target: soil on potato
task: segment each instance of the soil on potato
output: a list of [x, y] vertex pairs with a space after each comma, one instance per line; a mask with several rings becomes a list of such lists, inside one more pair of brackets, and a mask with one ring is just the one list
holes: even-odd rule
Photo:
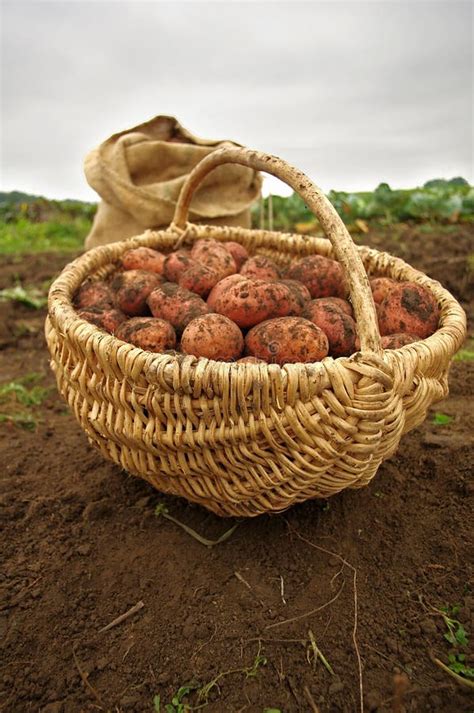
[[[437, 608], [459, 606], [455, 616], [473, 636], [474, 595], [470, 584], [469, 549], [472, 494], [474, 362], [455, 362], [450, 373], [450, 397], [434, 407], [425, 423], [404, 438], [396, 456], [384, 464], [368, 488], [345, 492], [327, 501], [308, 502], [279, 515], [242, 521], [227, 541], [208, 549], [172, 522], [154, 514], [157, 505], [164, 502], [170, 514], [208, 538], [216, 539], [233, 525], [181, 500], [163, 496], [102, 458], [92, 447], [56, 392], [42, 333], [45, 311], [0, 302], [0, 369], [2, 383], [39, 371], [52, 389], [43, 405], [32, 410], [40, 420], [35, 432], [0, 423], [2, 552], [0, 624], [1, 713], [154, 712], [153, 696], [160, 696], [162, 711], [183, 684], [202, 686], [214, 681], [205, 699], [192, 692], [186, 700], [210, 713], [263, 712], [266, 708], [292, 712], [356, 712], [362, 685], [365, 711], [409, 711], [455, 713], [472, 710], [468, 692], [433, 662], [433, 657], [448, 663], [449, 652], [466, 652], [466, 665], [473, 666], [472, 654], [461, 646], [455, 650], [443, 636], [448, 630]], [[473, 253], [474, 228], [455, 228], [449, 236], [409, 228], [368, 234], [365, 242], [400, 255], [447, 285], [472, 315], [473, 283], [467, 257]], [[1, 259], [0, 289], [20, 279], [27, 284], [42, 284], [70, 259], [56, 254], [30, 257]], [[141, 601], [143, 607], [106, 632], [102, 628]], [[454, 418], [444, 426], [433, 423], [435, 411]], [[363, 671], [359, 679], [358, 654]]]

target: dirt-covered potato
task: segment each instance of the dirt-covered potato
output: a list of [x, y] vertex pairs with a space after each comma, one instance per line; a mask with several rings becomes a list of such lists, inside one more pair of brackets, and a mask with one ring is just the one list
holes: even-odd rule
[[164, 264], [166, 256], [159, 252], [147, 247], [143, 246], [128, 250], [122, 257], [122, 266], [124, 270], [139, 269], [159, 274], [163, 274]]
[[212, 289], [217, 283], [219, 280], [219, 276], [216, 271], [203, 265], [196, 263], [181, 274], [178, 284], [182, 287], [205, 298], [206, 298]]
[[162, 284], [149, 295], [148, 300], [148, 305], [154, 317], [161, 318], [169, 322], [176, 330], [179, 334], [184, 329], [189, 322], [198, 316], [209, 313], [209, 308], [203, 299], [196, 294], [174, 283], [168, 282]]
[[162, 277], [155, 273], [142, 270], [129, 270], [117, 274], [112, 281], [112, 288], [115, 292], [115, 300], [118, 307], [126, 314], [130, 316], [144, 316], [148, 314], [147, 303], [147, 299], [150, 293], [162, 283]]
[[191, 256], [189, 251], [185, 249], [181, 249], [171, 253], [165, 258], [163, 269], [163, 274], [166, 280], [170, 282], [178, 282], [181, 275], [183, 273], [192, 266], [196, 264], [196, 262]]
[[348, 295], [347, 285], [342, 268], [337, 261], [318, 255], [312, 255], [300, 259], [293, 263], [289, 268], [286, 274], [286, 278], [297, 280], [303, 283], [308, 289], [311, 294], [312, 298], [327, 297], [332, 296], [344, 298]]
[[426, 289], [417, 283], [403, 282], [396, 285], [392, 288], [380, 305], [379, 314], [379, 328], [382, 336], [399, 333], [406, 333], [414, 335], [422, 339], [426, 338], [435, 332], [438, 327], [440, 312], [434, 296]]
[[299, 317], [283, 317], [265, 321], [252, 328], [247, 334], [245, 340], [246, 354], [262, 359], [268, 362], [282, 365], [286, 363], [310, 362], [319, 361], [328, 354], [328, 339], [322, 330], [310, 321]]
[[354, 319], [354, 314], [352, 306], [350, 302], [346, 299], [335, 297], [326, 297], [324, 298], [318, 298], [318, 303], [323, 304], [329, 304], [337, 307], [346, 314]]
[[239, 358], [243, 351], [244, 343], [242, 332], [234, 322], [222, 315], [213, 313], [194, 318], [185, 328], [181, 340], [181, 349], [186, 354], [222, 361], [234, 361]]
[[239, 274], [233, 274], [219, 281], [212, 289], [207, 299], [207, 304], [210, 310], [214, 311], [215, 304], [219, 296], [227, 291], [231, 285], [241, 282], [245, 280], [245, 278]]
[[290, 314], [295, 302], [289, 287], [280, 282], [249, 279], [246, 278], [240, 281], [235, 281], [226, 289], [221, 291], [218, 296], [213, 302], [213, 307], [216, 312], [226, 316], [242, 328], [251, 327], [263, 321], [271, 318]]
[[75, 298], [75, 303], [78, 308], [86, 308], [99, 306], [103, 307], [107, 306], [114, 307], [115, 296], [111, 286], [102, 281], [87, 281], [80, 286]]
[[166, 321], [160, 318], [148, 317], [136, 317], [123, 322], [116, 331], [115, 336], [120, 339], [130, 343], [144, 350], [158, 353], [173, 348], [176, 344], [176, 336], [173, 327]]
[[89, 307], [78, 312], [78, 316], [84, 319], [102, 329], [112, 334], [116, 332], [117, 329], [127, 318], [125, 314], [119, 310], [105, 305], [103, 308], [99, 307]]
[[233, 257], [223, 244], [215, 240], [201, 239], [194, 244], [191, 251], [191, 255], [192, 259], [203, 265], [216, 271], [218, 275], [219, 280], [237, 272], [237, 266]]
[[300, 316], [305, 306], [311, 299], [311, 295], [307, 287], [297, 280], [286, 279], [282, 279], [281, 283], [285, 285], [289, 288], [292, 298], [292, 306], [290, 314], [293, 316]]
[[397, 282], [391, 278], [385, 277], [379, 277], [370, 279], [370, 285], [372, 292], [374, 302], [380, 304], [389, 293], [397, 284]]
[[419, 339], [414, 335], [403, 333], [397, 333], [384, 336], [381, 339], [381, 344], [383, 349], [397, 349], [412, 343]]
[[307, 304], [302, 316], [318, 326], [327, 335], [329, 346], [329, 354], [334, 357], [348, 356], [355, 351], [355, 342], [357, 334], [355, 322], [350, 316], [346, 314], [336, 305], [326, 302], [322, 299], [314, 300]]
[[239, 243], [233, 241], [229, 241], [222, 244], [231, 255], [234, 258], [236, 265], [238, 271], [249, 257], [247, 249]]
[[264, 280], [271, 280], [280, 278], [281, 272], [278, 266], [271, 258], [261, 255], [257, 255], [249, 258], [243, 265], [240, 270], [240, 274], [248, 278]]

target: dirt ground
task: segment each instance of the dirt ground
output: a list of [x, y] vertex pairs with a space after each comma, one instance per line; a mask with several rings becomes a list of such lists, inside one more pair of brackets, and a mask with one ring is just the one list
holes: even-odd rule
[[[474, 361], [455, 362], [450, 373], [450, 397], [434, 407], [425, 424], [405, 437], [396, 456], [384, 464], [369, 488], [343, 493], [327, 501], [308, 502], [281, 514], [240, 522], [228, 540], [209, 549], [172, 522], [154, 514], [157, 504], [165, 503], [170, 514], [208, 538], [216, 539], [233, 525], [181, 500], [166, 497], [106, 461], [93, 449], [55, 391], [42, 331], [46, 311], [0, 302], [0, 370], [3, 383], [35, 371], [44, 374], [42, 384], [53, 387], [43, 404], [33, 410], [40, 420], [35, 431], [0, 422], [2, 555], [0, 621], [1, 713], [71, 713], [100, 711], [154, 713], [153, 696], [160, 696], [162, 712], [183, 713], [178, 701], [170, 704], [179, 687], [189, 683], [209, 691], [191, 693], [185, 700], [209, 713], [263, 713], [267, 708], [287, 712], [332, 713], [357, 711], [361, 686], [365, 711], [462, 713], [474, 710], [471, 693], [432, 661], [436, 658], [447, 663], [449, 653], [466, 653], [465, 665], [474, 666], [474, 658], [465, 645], [452, 646], [444, 636], [448, 631], [439, 609], [457, 607], [454, 617], [474, 636], [474, 593], [472, 589], [472, 475], [474, 463]], [[435, 234], [400, 226], [388, 232], [371, 232], [364, 241], [399, 255], [447, 285], [473, 317], [473, 271], [466, 258], [474, 253], [474, 228], [454, 227], [451, 233]], [[67, 258], [59, 255], [1, 258], [0, 289], [20, 279], [27, 284], [41, 284], [60, 270]], [[140, 602], [144, 607], [105, 632], [100, 629]], [[442, 426], [432, 421], [435, 411], [454, 417]]]

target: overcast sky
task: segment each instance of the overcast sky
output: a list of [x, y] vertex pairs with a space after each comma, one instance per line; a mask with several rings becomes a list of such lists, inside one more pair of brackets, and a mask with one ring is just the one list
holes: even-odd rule
[[85, 153], [111, 134], [161, 114], [173, 114], [194, 133], [207, 138], [230, 138], [254, 148], [278, 154], [308, 173], [323, 189], [371, 189], [383, 180], [400, 187], [419, 184], [430, 178], [462, 175], [473, 182], [473, 5], [469, 2], [423, 0], [326, 2], [237, 2], [85, 1], [2, 1], [1, 190], [17, 189], [53, 197], [97, 198], [84, 179], [82, 163]]

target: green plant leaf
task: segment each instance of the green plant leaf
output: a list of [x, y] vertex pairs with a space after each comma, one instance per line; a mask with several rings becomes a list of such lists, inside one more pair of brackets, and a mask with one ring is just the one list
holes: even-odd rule
[[35, 309], [40, 309], [46, 305], [47, 299], [41, 291], [35, 288], [25, 288], [20, 284], [10, 288], [6, 288], [0, 291], [0, 301], [17, 301]]
[[155, 695], [153, 699], [153, 701], [154, 709], [155, 713], [160, 713], [161, 709], [161, 699], [160, 695]]
[[457, 643], [458, 643], [463, 646], [467, 646], [468, 644], [468, 637], [466, 632], [462, 624], [458, 622], [458, 626], [456, 631], [455, 636]]
[[436, 425], [446, 425], [453, 421], [453, 417], [443, 413], [440, 412], [436, 412], [432, 420], [432, 423]]

